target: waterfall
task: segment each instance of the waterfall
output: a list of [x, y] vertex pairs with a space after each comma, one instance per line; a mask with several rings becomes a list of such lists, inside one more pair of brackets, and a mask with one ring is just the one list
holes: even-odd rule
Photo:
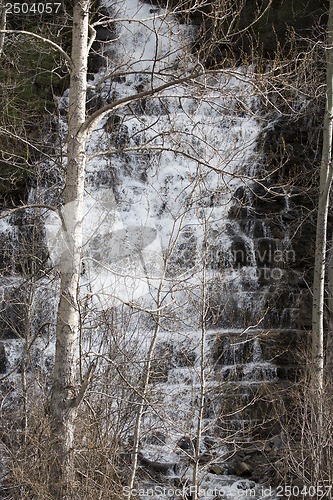
[[[230, 499], [236, 495], [225, 476], [227, 472], [237, 474], [237, 468], [228, 470], [227, 460], [232, 458], [237, 440], [247, 442], [252, 440], [251, 428], [261, 424], [266, 410], [262, 395], [268, 401], [282, 372], [278, 363], [292, 367], [293, 360], [283, 363], [281, 353], [290, 346], [284, 337], [300, 307], [298, 294], [279, 299], [289, 279], [288, 266], [294, 258], [288, 237], [280, 234], [285, 227], [284, 216], [289, 210], [284, 194], [274, 198], [252, 179], [261, 159], [257, 146], [265, 125], [260, 112], [260, 99], [251, 83], [251, 68], [226, 69], [202, 82], [198, 91], [194, 84], [178, 84], [151, 99], [141, 99], [110, 113], [93, 133], [88, 145], [84, 223], [84, 265], [80, 287], [83, 323], [82, 344], [84, 366], [104, 355], [99, 373], [103, 374], [108, 361], [118, 369], [108, 387], [115, 406], [120, 397], [118, 371], [123, 369], [132, 384], [140, 382], [142, 364], [151, 340], [158, 314], [159, 329], [149, 382], [149, 395], [140, 442], [142, 460], [176, 464], [168, 478], [190, 480], [192, 449], [198, 415], [201, 365], [205, 364], [205, 404], [200, 464], [209, 463], [202, 473], [203, 484], [225, 487]], [[107, 102], [132, 95], [167, 81], [178, 64], [194, 65], [196, 60], [185, 42], [196, 37], [195, 29], [168, 15], [165, 9], [135, 0], [119, 2], [103, 1], [115, 20], [113, 37], [103, 44], [102, 53], [105, 63], [89, 82], [89, 102]], [[45, 324], [35, 345], [40, 370], [47, 371], [52, 363], [52, 337], [57, 300], [59, 259], [63, 234], [57, 212], [41, 210], [45, 275], [34, 277], [35, 296], [32, 302], [24, 301], [35, 319], [29, 339]], [[18, 264], [18, 234], [29, 220], [27, 215], [18, 229], [11, 218], [2, 219], [0, 229], [3, 267], [10, 270], [10, 276], [1, 277], [2, 304], [7, 329], [20, 301], [11, 301], [5, 289], [26, 280]], [[41, 167], [41, 184], [32, 188], [30, 198], [60, 205], [64, 174], [51, 159]], [[15, 368], [25, 334], [18, 335], [13, 328], [5, 337], [15, 337], [7, 351], [7, 372]], [[64, 140], [67, 130], [65, 118], [59, 122], [59, 154], [65, 158]], [[67, 91], [57, 104], [63, 115], [69, 105]], [[280, 336], [284, 338], [284, 349], [274, 340]], [[201, 358], [200, 344], [205, 345], [205, 360]], [[63, 217], [72, 207], [68, 205], [62, 208]]]

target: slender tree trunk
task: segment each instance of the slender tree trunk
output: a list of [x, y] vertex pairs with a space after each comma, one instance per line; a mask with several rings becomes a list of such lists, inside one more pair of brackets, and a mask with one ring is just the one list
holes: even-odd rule
[[4, 43], [5, 37], [5, 33], [1, 31], [5, 30], [6, 28], [6, 4], [5, 0], [0, 0], [0, 56], [1, 57], [3, 50]]
[[139, 401], [135, 424], [133, 449], [132, 454], [132, 468], [128, 486], [129, 493], [124, 497], [128, 500], [132, 499], [132, 493], [134, 486], [138, 463], [139, 450], [141, 434], [141, 429], [143, 421], [144, 413], [149, 387], [149, 381], [151, 374], [151, 370], [154, 353], [159, 332], [160, 332], [161, 317], [162, 291], [164, 280], [164, 272], [157, 293], [156, 306], [157, 312], [154, 319], [155, 325], [152, 338], [150, 344], [146, 361], [142, 377], [141, 396]]
[[326, 376], [332, 380], [333, 370], [333, 236], [331, 242], [331, 247], [329, 252], [329, 256], [327, 264], [328, 295], [327, 299], [328, 321], [328, 330], [326, 348], [326, 361], [325, 372]]
[[320, 390], [323, 388], [324, 372], [324, 293], [326, 262], [327, 230], [327, 226], [329, 202], [332, 180], [332, 144], [333, 122], [333, 0], [330, 0], [329, 15], [327, 30], [327, 63], [326, 86], [326, 106], [323, 130], [323, 145], [320, 178], [320, 186], [317, 221], [313, 294], [312, 327], [312, 355], [311, 380], [314, 386]]
[[204, 252], [202, 256], [201, 284], [200, 309], [200, 330], [201, 334], [200, 339], [200, 365], [198, 370], [200, 387], [198, 398], [197, 418], [196, 427], [196, 433], [194, 441], [194, 451], [193, 462], [192, 481], [193, 491], [192, 496], [193, 500], [199, 500], [200, 496], [200, 455], [204, 422], [204, 413], [205, 409], [207, 385], [206, 362], [206, 333], [207, 311], [209, 306], [208, 302], [207, 291], [208, 286], [207, 284], [206, 273], [209, 257], [209, 249], [208, 232], [209, 224], [205, 216], [201, 221], [204, 237]]
[[[200, 388], [198, 406], [198, 414], [197, 419], [194, 452], [194, 463], [193, 467], [192, 480], [194, 492], [192, 496], [194, 500], [199, 500], [199, 494], [200, 478], [199, 474], [200, 456], [200, 449], [202, 441], [203, 424], [204, 420], [204, 414], [206, 395], [206, 354], [205, 350], [206, 338], [206, 324], [207, 302], [206, 292], [207, 288], [206, 277], [206, 255], [203, 260], [202, 279], [202, 286], [201, 295], [202, 299], [201, 312], [201, 324], [200, 353], [200, 366], [199, 370], [200, 380]], [[205, 234], [207, 234], [207, 229], [205, 224]]]
[[70, 95], [68, 127], [67, 152], [68, 156], [65, 192], [65, 209], [63, 218], [65, 242], [62, 253], [61, 266], [60, 300], [57, 314], [56, 337], [56, 348], [54, 374], [51, 396], [50, 414], [52, 435], [52, 452], [50, 493], [57, 499], [71, 498], [71, 488], [74, 483], [74, 460], [73, 453], [74, 425], [77, 412], [78, 400], [77, 359], [78, 355], [79, 321], [78, 299], [82, 244], [82, 208], [84, 188], [84, 179], [86, 156], [86, 133], [80, 130], [85, 120], [86, 107], [88, 26], [90, 0], [75, 0], [73, 10], [72, 51], [72, 62], [70, 84]]

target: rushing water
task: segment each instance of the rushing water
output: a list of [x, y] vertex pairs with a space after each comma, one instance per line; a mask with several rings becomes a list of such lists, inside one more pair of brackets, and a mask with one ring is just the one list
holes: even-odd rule
[[[84, 311], [86, 336], [83, 345], [90, 357], [103, 347], [107, 314], [119, 315], [121, 311], [142, 311], [142, 319], [131, 317], [123, 328], [121, 349], [127, 349], [130, 342], [142, 360], [153, 336], [154, 320], [159, 310], [159, 329], [150, 382], [150, 391], [154, 406], [145, 412], [141, 452], [146, 459], [178, 464], [169, 477], [190, 479], [191, 467], [187, 459], [192, 450], [180, 445], [180, 440], [194, 437], [198, 416], [200, 387], [205, 383], [205, 405], [201, 455], [210, 455], [211, 464], [222, 464], [230, 454], [227, 428], [244, 439], [247, 417], [236, 411], [250, 404], [254, 389], [262, 383], [274, 383], [277, 379], [277, 366], [264, 352], [264, 336], [257, 328], [267, 328], [272, 314], [267, 315], [269, 300], [284, 278], [284, 262], [292, 257], [288, 240], [273, 237], [266, 219], [251, 215], [251, 178], [259, 160], [257, 142], [263, 126], [260, 114], [260, 102], [251, 85], [251, 75], [242, 67], [209, 77], [199, 85], [178, 84], [151, 99], [143, 99], [123, 107], [104, 119], [93, 133], [88, 146], [84, 226], [84, 268], [80, 290]], [[134, 0], [114, 3], [104, 0], [115, 20], [111, 40], [103, 45], [104, 65], [90, 81], [90, 99], [105, 102], [126, 97], [162, 84], [173, 78], [170, 69], [184, 65], [184, 71], [196, 63], [187, 45], [196, 34], [194, 28], [180, 23], [162, 9]], [[46, 313], [53, 319], [56, 305], [57, 273], [62, 234], [59, 216], [43, 212], [42, 217], [49, 257], [46, 264], [50, 274], [34, 282], [34, 288], [40, 290], [29, 307], [39, 318], [34, 327], [36, 332]], [[17, 259], [18, 230], [10, 219], [2, 219], [0, 230], [8, 266], [20, 281], [20, 274], [11, 259]], [[225, 488], [226, 498], [235, 498], [245, 486], [222, 475], [206, 471], [202, 473], [203, 488]], [[55, 202], [63, 180], [60, 172], [56, 184], [50, 189], [50, 182], [32, 190], [31, 199], [37, 196], [47, 203]], [[8, 349], [8, 371], [16, 366], [19, 349]], [[59, 100], [59, 109], [63, 115], [68, 107], [68, 92]], [[44, 176], [60, 169], [50, 163], [44, 166]], [[61, 138], [66, 136], [66, 121], [62, 118], [59, 126]], [[44, 368], [51, 362], [49, 358], [36, 361]], [[3, 290], [11, 282], [2, 280]], [[224, 413], [229, 424], [221, 423]], [[70, 205], [63, 209], [64, 214], [71, 209]]]

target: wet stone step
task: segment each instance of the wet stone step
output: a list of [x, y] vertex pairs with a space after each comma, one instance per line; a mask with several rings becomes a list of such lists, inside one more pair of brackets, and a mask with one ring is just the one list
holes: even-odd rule
[[256, 382], [269, 381], [276, 380], [277, 376], [277, 366], [267, 363], [256, 364], [254, 363], [246, 363], [242, 364], [225, 366], [219, 371], [215, 372], [215, 379], [221, 381], [235, 381]]

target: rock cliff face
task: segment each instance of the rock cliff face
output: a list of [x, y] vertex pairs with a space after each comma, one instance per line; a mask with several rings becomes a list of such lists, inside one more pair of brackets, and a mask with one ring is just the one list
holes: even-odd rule
[[[316, 182], [309, 177], [319, 159], [319, 152], [312, 141], [312, 130], [305, 125], [312, 119], [305, 116], [301, 122], [291, 123], [284, 120], [278, 121], [262, 138], [261, 143], [263, 154], [257, 172], [262, 174], [262, 180], [247, 182], [235, 190], [231, 199], [226, 226], [230, 245], [225, 246], [225, 235], [215, 238], [208, 266], [216, 275], [207, 288], [210, 298], [207, 312], [206, 353], [209, 368], [208, 389], [205, 404], [205, 437], [202, 454], [209, 457], [210, 471], [217, 464], [225, 472], [258, 479], [272, 480], [276, 475], [275, 463], [284, 446], [281, 426], [284, 422], [284, 403], [291, 408], [289, 388], [303, 373], [309, 331], [311, 327], [311, 291], [315, 228], [315, 202]], [[179, 399], [182, 401], [193, 385], [193, 373], [200, 371], [195, 339], [191, 347], [164, 340], [157, 344], [153, 379], [163, 393], [172, 384], [178, 383]]]
[[[319, 1], [311, 0], [273, 0], [264, 16], [259, 19], [254, 25], [250, 42], [257, 44], [257, 47], [262, 50], [264, 56], [269, 58], [274, 56], [277, 50], [287, 53], [295, 47], [306, 46], [305, 39], [322, 37], [324, 33], [323, 29], [326, 25], [328, 8], [328, 0]], [[257, 7], [254, 2], [246, 0], [241, 19], [242, 26], [246, 26], [249, 20], [253, 18], [255, 11]], [[263, 6], [267, 6], [269, 1], [261, 2]]]
[[[149, 382], [149, 398], [145, 412], [139, 456], [143, 475], [173, 475], [173, 481], [187, 475], [192, 467], [201, 389], [204, 383], [204, 410], [199, 459], [209, 481], [226, 473], [257, 479], [268, 479], [272, 471], [270, 467], [282, 447], [280, 398], [286, 401], [289, 386], [296, 380], [303, 368], [302, 352], [311, 322], [311, 286], [315, 228], [314, 206], [316, 182], [312, 180], [320, 153], [316, 141], [316, 125], [312, 112], [293, 122], [273, 116], [270, 126], [264, 130], [260, 98], [247, 101], [250, 85], [226, 76], [223, 97], [205, 96], [209, 105], [177, 87], [173, 101], [166, 93], [154, 101], [141, 101], [110, 116], [94, 134], [88, 148], [91, 156], [98, 151], [105, 152], [88, 164], [86, 177], [87, 195], [87, 244], [81, 288], [84, 309], [83, 343], [90, 357], [104, 341], [113, 353], [111, 379], [119, 382], [119, 370], [126, 366], [131, 377], [145, 357], [157, 320], [156, 310], [162, 312]], [[22, 370], [21, 354], [28, 345], [29, 371], [47, 372], [52, 363], [52, 337], [57, 299], [57, 272], [51, 269], [50, 231], [53, 223], [49, 214], [28, 212], [23, 216], [17, 215], [4, 219], [0, 227], [1, 315], [0, 372], [5, 373]], [[93, 110], [99, 103], [143, 90], [151, 82], [138, 74], [107, 80], [100, 94], [92, 93], [88, 99]], [[61, 204], [62, 174], [51, 162], [41, 168], [40, 184], [32, 186], [25, 199]], [[133, 50], [132, 34], [140, 47], [141, 36], [129, 22], [120, 47], [106, 49], [102, 57], [121, 57]], [[295, 15], [305, 2], [274, 2], [271, 14], [283, 25], [292, 8]], [[137, 350], [131, 364], [127, 356], [129, 334], [136, 339]], [[102, 210], [93, 204], [97, 201], [108, 208], [106, 221], [98, 218]], [[132, 433], [133, 420], [125, 412], [121, 417]], [[133, 245], [134, 234], [145, 237], [145, 245]], [[66, 114], [66, 93], [60, 102], [59, 113]], [[200, 167], [190, 156], [197, 153], [204, 166]], [[266, 51], [273, 51], [275, 42], [266, 40]], [[144, 6], [143, 18], [149, 18], [151, 6]], [[223, 173], [210, 169], [218, 161]], [[162, 303], [156, 299], [156, 290], [163, 294]], [[247, 104], [239, 113], [239, 98]], [[65, 135], [66, 126], [62, 120], [59, 125]], [[100, 268], [111, 267], [108, 276]], [[137, 16], [138, 7], [128, 3]], [[312, 2], [305, 3], [312, 13]]]
[[[323, 0], [319, 2], [315, 0], [264, 0], [260, 2], [248, 0], [222, 4], [221, 13], [221, 43], [216, 45], [211, 54], [207, 58], [203, 53], [204, 61], [208, 66], [222, 63], [225, 58], [242, 60], [243, 56], [258, 57], [263, 57], [264, 60], [274, 58], [278, 52], [281, 57], [292, 54], [294, 50], [299, 50], [306, 47], [309, 39], [316, 40], [323, 39], [327, 20], [329, 0]], [[214, 2], [208, 3], [189, 16], [192, 23], [200, 28], [200, 36], [193, 47], [198, 50], [209, 38], [211, 31], [209, 20], [205, 19], [203, 14], [209, 14], [214, 8]], [[152, 4], [174, 6], [184, 13], [184, 5], [194, 6], [196, 2], [181, 2], [177, 0], [159, 0], [158, 2], [154, 0]], [[231, 34], [229, 28], [231, 21], [236, 28]], [[183, 21], [189, 17], [183, 14], [178, 17]]]

